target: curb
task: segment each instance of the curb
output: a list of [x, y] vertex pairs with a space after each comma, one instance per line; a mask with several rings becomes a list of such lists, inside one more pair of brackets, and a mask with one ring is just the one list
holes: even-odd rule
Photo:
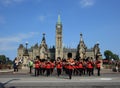
[[0, 70], [0, 73], [12, 72], [15, 71], [13, 69], [11, 70]]

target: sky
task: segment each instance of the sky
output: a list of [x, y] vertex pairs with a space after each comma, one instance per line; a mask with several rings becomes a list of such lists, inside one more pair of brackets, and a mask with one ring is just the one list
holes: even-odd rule
[[25, 45], [26, 42], [28, 42], [28, 48], [29, 48], [37, 43], [40, 45], [42, 38], [42, 34], [45, 33], [46, 35], [46, 42], [49, 48], [50, 47], [54, 45], [55, 45], [55, 32], [56, 28], [55, 28], [58, 17], [59, 13], [60, 14], [63, 27], [63, 45], [67, 47], [76, 48], [80, 40], [80, 33], [84, 34], [83, 35], [83, 38], [85, 43], [88, 48], [92, 48], [98, 41], [100, 45], [100, 50], [104, 57], [104, 51], [106, 50], [110, 50], [114, 53], [118, 55], [120, 55], [120, 36], [119, 38], [120, 30], [120, 0], [0, 0], [0, 55], [4, 54], [12, 60], [17, 56], [17, 50], [19, 46], [19, 44], [21, 44]]

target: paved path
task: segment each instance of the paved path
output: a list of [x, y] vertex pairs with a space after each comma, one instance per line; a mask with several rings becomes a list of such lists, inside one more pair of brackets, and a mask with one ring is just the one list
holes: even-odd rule
[[8, 72], [7, 74], [7, 72], [0, 74], [0, 88], [22, 88], [20, 87], [25, 88], [63, 88], [61, 87], [66, 88], [120, 88], [120, 73], [112, 72], [111, 70], [107, 70], [103, 69], [101, 72], [101, 76], [99, 77], [98, 77], [95, 72], [95, 76], [80, 76], [82, 77], [78, 76], [73, 76], [71, 80], [70, 79], [69, 80], [67, 75], [62, 75], [59, 77], [58, 78], [55, 74], [50, 76], [51, 77], [42, 76], [34, 77], [34, 74], [28, 74], [29, 72], [29, 70], [18, 70], [20, 71], [14, 74], [10, 72], [10, 73]]
[[72, 80], [71, 80], [66, 77], [64, 77], [60, 76], [62, 77], [57, 78], [59, 77], [38, 77], [22, 78], [1, 78], [3, 86], [7, 88], [33, 88], [33, 87], [36, 88], [63, 88], [61, 87], [68, 88], [115, 88], [113, 87], [118, 88], [120, 87], [120, 78], [118, 77], [96, 77], [98, 78], [94, 77], [73, 77]]
[[[101, 73], [116, 73], [114, 72], [110, 69], [101, 69]], [[5, 70], [0, 70], [0, 74], [5, 73], [13, 72], [15, 70], [11, 69], [7, 69]], [[29, 73], [29, 69], [19, 69], [19, 71], [15, 73], [24, 73], [22, 74], [26, 73]], [[96, 71], [95, 72], [96, 74]]]

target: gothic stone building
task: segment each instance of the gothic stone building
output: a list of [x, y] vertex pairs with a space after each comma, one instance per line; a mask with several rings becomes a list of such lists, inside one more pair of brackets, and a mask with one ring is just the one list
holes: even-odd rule
[[96, 58], [97, 55], [101, 56], [99, 45], [100, 44], [96, 44], [92, 47], [94, 48], [88, 49], [84, 42], [83, 37], [82, 33], [81, 35], [80, 33], [80, 43], [79, 41], [78, 46], [75, 46], [78, 48], [69, 48], [63, 47], [62, 34], [62, 30], [63, 32], [62, 27], [63, 27], [62, 24], [60, 17], [60, 15], [58, 15], [58, 20], [56, 24], [56, 34], [55, 39], [56, 37], [56, 42], [55, 46], [51, 47], [53, 48], [48, 48], [47, 44], [46, 43], [45, 35], [43, 32], [43, 36], [40, 46], [38, 43], [33, 46], [30, 46], [32, 47], [27, 49], [27, 44], [25, 48], [23, 45], [24, 44], [20, 44], [18, 48], [18, 52], [17, 57], [18, 59], [23, 61], [23, 64], [27, 64], [26, 63], [28, 59], [28, 58], [35, 59], [37, 55], [38, 57], [39, 55], [40, 59], [48, 59], [48, 57], [51, 59], [57, 59], [55, 58], [60, 57], [66, 59], [67, 57], [68, 52], [71, 52], [72, 53], [72, 57], [75, 58], [79, 58], [84, 59], [88, 57]]

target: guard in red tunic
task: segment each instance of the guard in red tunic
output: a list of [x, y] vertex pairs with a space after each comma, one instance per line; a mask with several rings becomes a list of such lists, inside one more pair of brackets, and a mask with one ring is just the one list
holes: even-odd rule
[[90, 77], [92, 73], [92, 69], [93, 67], [92, 66], [92, 62], [89, 60], [87, 63], [88, 73]]
[[84, 58], [83, 61], [83, 75], [85, 75], [87, 67], [87, 65], [85, 64], [87, 64]]
[[51, 61], [51, 73], [52, 75], [55, 65], [54, 61]]
[[96, 67], [98, 71], [97, 70], [97, 75], [100, 76], [100, 63], [101, 63], [97, 58], [96, 63]]
[[78, 67], [79, 62], [76, 60], [75, 59], [74, 70], [73, 74], [75, 75], [78, 75], [79, 71], [79, 65]]
[[82, 61], [80, 61], [78, 66], [79, 68], [79, 75], [81, 76], [83, 73], [83, 65]]
[[42, 61], [41, 64], [42, 74], [43, 76], [46, 69], [46, 65], [45, 61]]
[[35, 62], [35, 76], [38, 76], [39, 74], [39, 57], [36, 57]]
[[75, 63], [74, 64], [74, 59], [72, 57], [72, 53], [68, 53], [68, 57], [67, 61], [68, 67], [68, 71], [69, 79], [72, 79], [72, 76], [73, 66]]
[[91, 58], [92, 68], [91, 74], [94, 75], [94, 71], [95, 63], [93, 60], [93, 58]]
[[51, 64], [49, 60], [46, 62], [46, 73], [47, 77], [50, 76], [51, 66]]
[[60, 58], [59, 58], [56, 63], [57, 72], [58, 78], [61, 74], [62, 70], [62, 63]]

